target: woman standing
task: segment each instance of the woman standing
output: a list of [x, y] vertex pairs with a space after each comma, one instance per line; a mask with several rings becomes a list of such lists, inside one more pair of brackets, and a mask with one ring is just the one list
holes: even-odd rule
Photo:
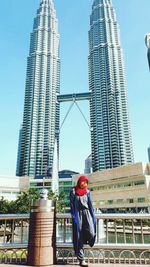
[[92, 247], [93, 246], [95, 242], [96, 232], [96, 221], [92, 204], [89, 190], [87, 189], [88, 183], [88, 178], [85, 176], [81, 176], [78, 180], [76, 187], [71, 191], [70, 196], [70, 201], [71, 211], [73, 226], [73, 241], [75, 253], [80, 263], [80, 266], [89, 266], [85, 263], [84, 256], [84, 251], [83, 246], [84, 244], [88, 244]]

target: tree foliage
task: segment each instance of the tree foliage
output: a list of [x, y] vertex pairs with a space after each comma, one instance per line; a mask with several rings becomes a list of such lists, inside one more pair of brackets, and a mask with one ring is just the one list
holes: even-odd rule
[[[26, 192], [22, 192], [21, 195], [19, 195], [15, 201], [9, 201], [4, 199], [4, 197], [3, 196], [0, 200], [0, 214], [8, 214], [25, 213], [29, 213], [30, 211], [31, 204], [33, 200], [37, 200], [39, 198], [40, 194], [38, 189], [28, 189], [30, 190]], [[55, 203], [57, 213], [58, 212], [64, 212], [65, 210], [66, 205], [65, 202], [66, 194], [63, 192], [60, 193], [59, 196], [54, 194], [52, 191], [49, 191], [48, 195], [48, 199], [53, 200], [54, 204]]]
[[4, 199], [4, 198], [3, 196], [0, 200], [0, 214], [4, 214], [9, 213], [9, 201]]
[[54, 201], [56, 208], [56, 212], [65, 212], [66, 204], [65, 197], [66, 199], [66, 193], [64, 192], [60, 192], [60, 193], [59, 195], [55, 195], [52, 191], [49, 191], [48, 198], [49, 199]]

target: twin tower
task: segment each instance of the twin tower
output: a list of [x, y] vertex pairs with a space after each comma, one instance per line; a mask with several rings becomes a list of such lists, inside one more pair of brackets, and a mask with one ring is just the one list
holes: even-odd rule
[[[128, 109], [125, 77], [124, 70], [123, 55], [116, 16], [111, 0], [93, 0], [92, 11], [90, 18], [89, 43], [89, 55], [88, 59], [89, 73], [89, 92], [82, 94], [78, 94], [77, 100], [88, 96], [90, 108], [91, 144], [92, 164], [93, 171], [98, 171], [119, 166], [133, 162], [133, 154]], [[60, 69], [59, 42], [58, 23], [53, 1], [51, 0], [42, 0], [36, 16], [34, 20], [33, 30], [31, 34], [29, 55], [27, 61], [27, 66], [24, 107], [23, 122], [19, 137], [17, 168], [16, 174], [19, 176], [31, 176], [46, 175], [48, 168], [52, 168], [53, 160], [55, 139], [57, 139], [58, 149], [59, 151], [59, 130], [60, 104], [66, 96], [60, 96]], [[71, 100], [70, 96], [67, 101]]]

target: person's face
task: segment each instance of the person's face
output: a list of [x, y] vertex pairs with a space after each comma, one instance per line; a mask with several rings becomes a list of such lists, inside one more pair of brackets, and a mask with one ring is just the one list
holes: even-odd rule
[[80, 188], [82, 189], [87, 187], [87, 185], [88, 185], [86, 181], [82, 181], [80, 184]]

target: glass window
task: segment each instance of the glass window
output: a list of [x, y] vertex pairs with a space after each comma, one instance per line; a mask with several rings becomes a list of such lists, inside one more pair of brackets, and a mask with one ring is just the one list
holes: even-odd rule
[[134, 199], [132, 198], [130, 198], [126, 200], [128, 201], [126, 202], [130, 203], [134, 203]]
[[45, 182], [44, 185], [47, 186], [51, 186], [51, 182]]
[[138, 181], [134, 182], [134, 185], [144, 185], [145, 183], [145, 181], [143, 180]]
[[6, 190], [2, 191], [2, 194], [8, 195], [12, 193], [9, 191], [4, 191]]
[[138, 197], [138, 202], [141, 203], [145, 202], [145, 198], [143, 197], [139, 198]]
[[21, 192], [12, 192], [13, 195], [21, 195]]
[[101, 205], [104, 205], [106, 203], [104, 202], [106, 201], [103, 200], [99, 201], [100, 206]]
[[123, 203], [123, 199], [117, 199], [117, 202], [118, 204]]

